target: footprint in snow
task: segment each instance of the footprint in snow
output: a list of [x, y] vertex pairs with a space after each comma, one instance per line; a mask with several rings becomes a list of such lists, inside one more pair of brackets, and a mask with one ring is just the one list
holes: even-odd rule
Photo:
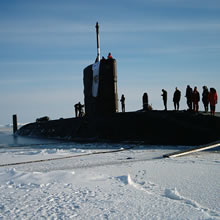
[[128, 176], [119, 176], [117, 177], [115, 178], [126, 185], [128, 184]]

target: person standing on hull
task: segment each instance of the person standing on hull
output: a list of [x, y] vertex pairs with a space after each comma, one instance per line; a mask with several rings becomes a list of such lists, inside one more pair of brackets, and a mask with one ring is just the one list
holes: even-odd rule
[[174, 107], [175, 111], [179, 111], [179, 104], [181, 96], [181, 94], [180, 90], [178, 90], [177, 86], [173, 96]]
[[164, 107], [165, 109], [163, 110], [167, 111], [167, 91], [163, 89], [162, 90], [162, 95], [161, 95], [163, 99]]
[[109, 59], [113, 59], [113, 58], [110, 52], [109, 51], [108, 58]]
[[186, 91], [186, 95], [185, 96], [187, 100], [187, 104], [189, 112], [190, 111], [192, 111], [192, 92], [193, 92], [191, 87], [188, 85], [187, 86]]
[[218, 98], [216, 90], [214, 88], [210, 88], [209, 99], [210, 105], [211, 115], [213, 115], [214, 117], [215, 113], [215, 109], [217, 102]]
[[198, 91], [196, 86], [195, 85], [192, 95], [193, 107], [193, 111], [196, 112], [198, 112], [199, 108], [200, 95]]
[[84, 113], [83, 109], [84, 105], [82, 105], [79, 101], [78, 105], [79, 117], [83, 117]]
[[75, 111], [75, 117], [78, 117], [79, 108], [79, 104], [78, 103], [74, 105]]
[[208, 111], [209, 97], [209, 92], [207, 86], [203, 86], [202, 101], [204, 105], [205, 112], [207, 113]]
[[122, 94], [121, 99], [120, 98], [122, 112], [125, 112], [125, 98], [124, 94]]
[[146, 93], [144, 93], [142, 98], [143, 106], [143, 110], [146, 110], [144, 111], [148, 110], [148, 94]]

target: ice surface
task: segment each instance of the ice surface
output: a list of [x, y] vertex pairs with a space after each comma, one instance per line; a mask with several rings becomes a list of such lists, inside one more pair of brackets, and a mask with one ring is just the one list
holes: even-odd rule
[[[12, 142], [6, 142], [12, 137], [10, 133], [3, 131], [0, 135], [0, 156], [0, 219], [176, 219], [220, 219], [220, 198], [219, 194], [220, 178], [219, 166], [220, 162], [220, 155], [218, 151], [202, 152], [175, 159], [164, 159], [161, 155], [175, 151], [171, 147], [135, 145], [133, 149], [105, 154], [92, 154], [93, 152], [108, 151], [122, 148], [126, 149], [130, 145], [108, 144], [48, 143], [42, 143], [35, 146], [36, 140], [20, 140], [19, 145], [12, 146]], [[40, 160], [43, 162], [35, 163], [1, 167], [1, 164]], [[64, 157], [68, 156], [78, 156], [59, 160], [47, 161], [47, 159]]]

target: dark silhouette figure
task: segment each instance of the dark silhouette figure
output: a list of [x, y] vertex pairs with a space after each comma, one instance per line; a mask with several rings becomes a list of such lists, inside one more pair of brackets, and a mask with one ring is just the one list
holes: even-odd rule
[[80, 102], [74, 105], [75, 109], [75, 116], [77, 117], [81, 117], [85, 114], [84, 113], [83, 109], [84, 105], [83, 106]]
[[113, 59], [113, 58], [110, 52], [109, 51], [108, 58], [109, 59]]
[[209, 92], [207, 86], [203, 86], [202, 100], [206, 114], [208, 111], [209, 97]]
[[173, 96], [174, 107], [175, 111], [177, 110], [178, 112], [179, 108], [179, 104], [181, 96], [181, 92], [179, 91], [177, 87], [176, 88], [176, 89]]
[[146, 93], [144, 93], [142, 98], [143, 104], [143, 108], [144, 110], [148, 110], [148, 94]]
[[78, 117], [79, 109], [79, 103], [78, 103], [74, 105], [75, 111], [75, 117]]
[[121, 99], [120, 98], [122, 112], [125, 112], [125, 98], [124, 94], [122, 94]]
[[80, 102], [78, 103], [79, 107], [79, 117], [83, 117], [84, 115], [84, 109], [83, 111], [84, 104], [83, 106]]
[[198, 91], [196, 86], [195, 85], [192, 95], [193, 109], [194, 112], [198, 112], [199, 108], [200, 95]]
[[186, 93], [185, 98], [186, 96], [188, 109], [190, 111], [192, 111], [192, 92], [193, 92], [191, 87], [188, 85], [186, 89]]
[[165, 109], [163, 110], [167, 111], [167, 91], [163, 89], [162, 90], [162, 95], [161, 95], [163, 99], [164, 107]]
[[209, 99], [210, 105], [211, 115], [213, 115], [214, 117], [215, 113], [215, 109], [218, 99], [217, 93], [215, 89], [214, 88], [210, 88]]

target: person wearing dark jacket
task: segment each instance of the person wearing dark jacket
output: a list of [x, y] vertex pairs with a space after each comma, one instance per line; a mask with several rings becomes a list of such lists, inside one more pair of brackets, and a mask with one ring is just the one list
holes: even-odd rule
[[162, 96], [165, 109], [163, 110], [167, 111], [167, 91], [163, 89], [162, 90], [162, 95], [160, 96]]
[[213, 115], [214, 117], [215, 113], [215, 109], [218, 99], [217, 93], [215, 89], [216, 88], [210, 88], [209, 99], [210, 103], [211, 115]]
[[120, 100], [121, 104], [122, 112], [125, 112], [125, 97], [123, 93]]
[[194, 89], [192, 95], [193, 106], [193, 110], [194, 112], [198, 112], [199, 108], [200, 95], [197, 89], [197, 87], [194, 87]]
[[188, 109], [190, 111], [192, 111], [192, 92], [193, 92], [191, 87], [188, 85], [186, 89], [186, 93], [185, 98], [186, 96]]
[[79, 103], [78, 103], [74, 105], [75, 111], [75, 117], [78, 117], [79, 113], [78, 115], [79, 111]]
[[205, 112], [207, 113], [208, 111], [209, 97], [209, 92], [207, 86], [203, 86], [202, 101], [204, 105]]
[[173, 96], [174, 108], [174, 109], [178, 111], [179, 109], [179, 104], [181, 96], [181, 92], [179, 91], [177, 87], [176, 88], [176, 89]]

